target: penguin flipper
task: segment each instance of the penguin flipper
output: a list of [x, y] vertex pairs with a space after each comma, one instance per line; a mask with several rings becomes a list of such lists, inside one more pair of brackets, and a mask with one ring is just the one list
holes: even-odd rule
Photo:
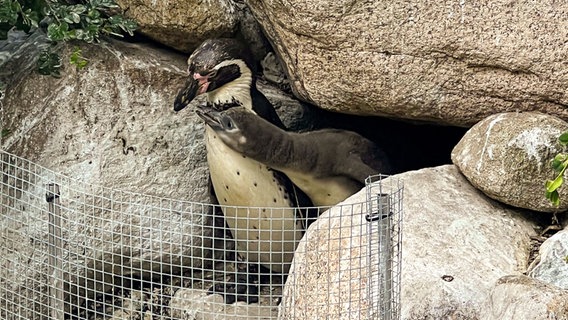
[[253, 111], [261, 117], [282, 129], [286, 131], [286, 128], [276, 112], [271, 102], [267, 99], [265, 95], [260, 92], [255, 86], [251, 86], [251, 93], [252, 101], [254, 101], [253, 106]]

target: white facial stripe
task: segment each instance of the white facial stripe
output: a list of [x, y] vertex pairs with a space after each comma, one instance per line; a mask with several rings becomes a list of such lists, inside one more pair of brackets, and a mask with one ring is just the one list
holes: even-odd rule
[[243, 76], [250, 77], [251, 75], [251, 71], [243, 60], [239, 59], [230, 59], [232, 60], [227, 60], [223, 61], [215, 66], [213, 69], [218, 70], [222, 67], [230, 65], [235, 65], [239, 66], [240, 74], [241, 72], [241, 77]]
[[243, 60], [239, 59], [232, 59], [221, 62], [213, 68], [218, 70], [219, 68], [230, 65], [238, 65], [241, 74], [240, 77], [230, 82], [215, 90], [208, 93], [208, 100], [214, 103], [232, 102], [234, 98], [241, 103], [245, 107], [252, 111], [252, 103], [250, 93], [250, 87], [252, 83], [252, 73]]

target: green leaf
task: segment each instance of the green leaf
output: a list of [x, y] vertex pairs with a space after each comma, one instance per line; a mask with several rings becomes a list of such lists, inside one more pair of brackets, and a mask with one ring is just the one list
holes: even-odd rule
[[79, 69], [83, 69], [88, 63], [88, 60], [83, 57], [81, 49], [79, 47], [75, 47], [74, 50], [70, 56], [70, 63], [74, 65]]
[[6, 128], [2, 128], [0, 135], [1, 138], [4, 138], [10, 135], [11, 133], [11, 131], [10, 130]]
[[80, 15], [74, 12], [70, 12], [67, 16], [64, 17], [64, 21], [68, 23], [69, 24], [78, 24], [81, 20], [81, 19]]
[[556, 172], [560, 172], [563, 168], [564, 170], [564, 162], [560, 161], [556, 159], [553, 159], [551, 162], [551, 166]]
[[546, 194], [546, 198], [550, 200], [553, 204], [554, 205], [558, 207], [560, 203], [559, 195], [557, 191], [552, 191], [554, 192], [547, 192]]
[[101, 14], [99, 10], [94, 9], [90, 9], [87, 14], [87, 17], [91, 19], [99, 19], [101, 16]]
[[72, 6], [71, 5], [70, 11], [78, 15], [85, 13], [87, 11], [87, 7], [85, 5], [81, 4], [77, 4]]
[[67, 40], [66, 36], [69, 29], [69, 25], [64, 22], [59, 23], [61, 24], [54, 23], [50, 24], [47, 29], [47, 34], [49, 39], [53, 41], [60, 41]]
[[558, 139], [561, 144], [565, 146], [568, 145], [568, 131], [560, 135]]
[[546, 188], [548, 192], [552, 192], [559, 188], [563, 183], [563, 179], [562, 175], [558, 175], [553, 181], [547, 181], [546, 186]]
[[27, 9], [23, 14], [23, 19], [25, 23], [32, 27], [33, 27], [37, 28], [39, 24], [40, 19], [39, 18], [39, 13], [35, 11], [32, 11], [32, 9]]
[[18, 9], [19, 5], [16, 1], [6, 0], [2, 0], [4, 1], [0, 1], [0, 23], [7, 23], [11, 25], [15, 25], [18, 19]]
[[50, 75], [55, 77], [59, 77], [60, 75], [61, 60], [58, 54], [54, 52], [52, 52], [48, 49], [45, 49], [40, 52], [40, 55], [38, 61], [38, 72], [43, 75]]
[[97, 1], [92, 1], [97, 3], [97, 5], [93, 5], [94, 7], [117, 8], [118, 6], [114, 0], [99, 0]]

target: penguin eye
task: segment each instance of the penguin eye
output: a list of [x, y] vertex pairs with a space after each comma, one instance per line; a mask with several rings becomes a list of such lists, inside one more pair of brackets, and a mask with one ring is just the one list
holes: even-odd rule
[[215, 69], [214, 70], [210, 72], [207, 76], [210, 78], [215, 77], [217, 75], [217, 71], [219, 70]]
[[233, 129], [234, 127], [233, 123], [232, 122], [229, 118], [225, 118], [225, 125], [226, 129]]

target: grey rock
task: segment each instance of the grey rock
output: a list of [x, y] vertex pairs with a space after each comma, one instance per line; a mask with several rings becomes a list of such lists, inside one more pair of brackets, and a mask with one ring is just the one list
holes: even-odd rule
[[263, 69], [263, 75], [265, 79], [275, 84], [280, 86], [284, 85], [288, 85], [286, 77], [281, 65], [276, 56], [273, 52], [269, 52], [263, 59], [261, 62]]
[[194, 49], [203, 41], [209, 38], [228, 37], [234, 34], [238, 26], [238, 16], [232, 1], [218, 0], [209, 0], [205, 1], [193, 0], [172, 1], [132, 0], [116, 0], [118, 4], [124, 12], [125, 16], [136, 20], [139, 25], [138, 32], [147, 36], [158, 42], [184, 52], [190, 52]]
[[[2, 128], [10, 133], [0, 141], [3, 149], [52, 170], [18, 171], [3, 177], [13, 177], [14, 193], [5, 195], [1, 203], [10, 205], [10, 211], [2, 216], [2, 229], [15, 236], [1, 246], [14, 253], [13, 261], [18, 261], [34, 252], [34, 243], [31, 238], [47, 244], [45, 183], [56, 181], [61, 187], [62, 225], [68, 253], [63, 276], [64, 286], [68, 294], [79, 294], [77, 301], [70, 297], [71, 306], [79, 306], [85, 298], [93, 299], [94, 291], [107, 292], [118, 278], [153, 279], [158, 273], [179, 273], [182, 269], [201, 268], [210, 257], [211, 219], [206, 207], [192, 202], [209, 202], [208, 173], [203, 142], [203, 125], [193, 113], [175, 114], [172, 105], [177, 90], [184, 80], [184, 57], [157, 49], [113, 41], [102, 41], [100, 45], [84, 45], [80, 48], [90, 64], [81, 71], [66, 62], [60, 79], [38, 75], [34, 70], [35, 64], [29, 57], [37, 57], [36, 41], [28, 41], [21, 49], [29, 55], [16, 55], [4, 65], [19, 66], [18, 73], [8, 79], [5, 98], [1, 101], [3, 109]], [[50, 273], [40, 261], [44, 261], [38, 256], [38, 265], [32, 266], [23, 261], [15, 268], [3, 270], [8, 277], [18, 274], [34, 279]], [[22, 285], [23, 290], [38, 290], [31, 286], [15, 281], [12, 286]], [[68, 56], [72, 46], [62, 46], [62, 56]], [[26, 227], [31, 220], [34, 228]]]
[[492, 320], [496, 319], [503, 320], [529, 319], [534, 320], [564, 320], [568, 319], [568, 293], [564, 290], [546, 283], [526, 276], [517, 275], [515, 276], [506, 276], [499, 279], [494, 287], [491, 291], [486, 307], [481, 310], [482, 314], [478, 319], [485, 320]]
[[299, 101], [290, 94], [284, 92], [278, 88], [265, 81], [257, 81], [257, 87], [267, 98], [273, 105], [277, 113], [288, 130], [293, 131], [308, 131], [316, 129], [322, 126], [326, 119], [318, 112], [317, 108], [308, 104]]
[[[526, 269], [530, 236], [535, 234], [534, 225], [518, 211], [493, 201], [475, 190], [453, 164], [394, 175], [384, 181], [386, 186], [391, 179], [404, 180], [404, 216], [402, 224], [401, 297], [401, 319], [478, 319], [491, 290], [498, 279], [507, 275], [519, 275]], [[364, 204], [366, 191], [362, 191], [323, 214], [310, 227], [298, 247], [284, 291], [280, 314], [282, 319], [296, 318], [315, 319], [320, 311], [325, 309], [330, 319], [367, 319], [369, 309], [375, 302], [366, 299], [369, 276], [376, 282], [377, 264], [372, 264], [373, 270], [370, 276], [368, 261], [364, 255], [367, 241]], [[371, 297], [380, 298], [373, 286], [370, 290]], [[302, 288], [302, 292], [294, 293], [294, 288]]]
[[206, 291], [194, 289], [179, 289], [171, 300], [170, 307], [172, 317], [183, 320], [191, 320], [195, 319], [210, 320], [232, 320], [240, 319], [244, 320], [263, 319], [276, 319], [277, 311], [276, 307], [266, 306], [261, 306], [257, 304], [247, 304], [243, 302], [239, 302], [229, 305], [225, 304], [222, 296], [217, 294], [208, 295]]
[[553, 285], [568, 291], [568, 230], [565, 229], [558, 232], [543, 242], [539, 250], [539, 255], [535, 261], [535, 263], [529, 271], [529, 276], [539, 280]]
[[561, 201], [568, 196], [564, 187], [560, 189], [561, 205], [557, 208], [544, 197], [545, 189], [544, 184], [547, 179], [554, 179], [556, 175], [549, 163], [562, 149], [557, 140], [560, 135], [568, 129], [568, 123], [556, 117], [536, 112], [525, 112], [521, 113], [504, 113], [490, 116], [473, 126], [463, 137], [452, 151], [452, 160], [471, 183], [490, 197], [494, 199], [513, 206], [544, 212], [554, 212], [568, 209], [568, 201]]
[[233, 4], [238, 11], [239, 23], [238, 37], [242, 38], [247, 45], [253, 55], [255, 61], [261, 61], [263, 58], [270, 50], [270, 44], [264, 35], [260, 26], [251, 12], [249, 7], [244, 2], [234, 1]]
[[400, 118], [430, 121], [468, 127], [493, 113], [537, 110], [568, 119], [568, 76], [566, 62], [568, 55], [565, 46], [568, 36], [563, 30], [568, 29], [568, 20], [563, 18], [561, 12], [568, 12], [568, 4], [533, 3], [528, 1], [511, 3], [505, 0], [494, 1], [458, 2], [445, 6], [434, 6], [428, 1], [377, 2], [360, 0], [327, 1], [309, 0], [278, 1], [274, 0], [246, 0], [282, 61], [292, 87], [297, 97], [328, 110], [361, 115], [383, 115]]

